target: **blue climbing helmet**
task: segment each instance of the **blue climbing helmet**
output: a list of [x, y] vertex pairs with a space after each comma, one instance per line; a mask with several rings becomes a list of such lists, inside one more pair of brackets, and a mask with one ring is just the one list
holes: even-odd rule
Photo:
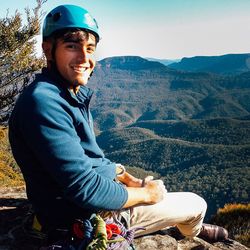
[[57, 31], [58, 31], [69, 28], [77, 28], [86, 30], [95, 35], [97, 42], [98, 42], [100, 38], [98, 29], [98, 25], [95, 19], [90, 14], [87, 10], [81, 7], [73, 5], [60, 5], [52, 10], [45, 18], [43, 26], [43, 39], [49, 37], [50, 37]]

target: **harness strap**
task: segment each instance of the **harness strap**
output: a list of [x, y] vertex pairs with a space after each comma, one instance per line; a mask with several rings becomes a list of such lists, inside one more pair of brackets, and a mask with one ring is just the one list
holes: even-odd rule
[[36, 215], [35, 215], [33, 219], [32, 228], [34, 230], [42, 232], [40, 231], [42, 231], [42, 227], [37, 218]]

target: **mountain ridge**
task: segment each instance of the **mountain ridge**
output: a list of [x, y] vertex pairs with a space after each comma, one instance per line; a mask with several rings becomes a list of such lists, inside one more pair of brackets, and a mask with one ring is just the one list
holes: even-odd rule
[[161, 69], [166, 67], [165, 65], [159, 62], [154, 61], [150, 61], [143, 58], [139, 56], [118, 56], [114, 57], [110, 57], [103, 59], [97, 63], [99, 64], [103, 67], [111, 69], [131, 70], [136, 70], [155, 69]]
[[238, 74], [243, 73], [250, 70], [250, 53], [247, 53], [243, 54], [229, 54], [218, 56], [197, 56], [188, 58], [186, 57], [182, 58], [180, 62], [169, 64], [168, 67], [175, 69], [196, 72], [211, 72], [219, 74]]
[[162, 59], [147, 57], [144, 58], [150, 61], [156, 61], [161, 63], [165, 65], [166, 66], [170, 65], [170, 64], [179, 62], [181, 59]]
[[[250, 151], [250, 101], [250, 71], [235, 74], [237, 67], [233, 74], [220, 74], [212, 72], [189, 72], [170, 68], [164, 65], [152, 64], [145, 59], [136, 57], [116, 57], [115, 60], [110, 59], [99, 65], [90, 81], [90, 87], [95, 89], [96, 93], [92, 105], [92, 110], [98, 135], [97, 140], [107, 157], [116, 162], [120, 162], [125, 165], [138, 167], [158, 173], [164, 181], [169, 191], [191, 191], [199, 194], [207, 200], [209, 206], [207, 218], [216, 212], [217, 208], [231, 202], [245, 202], [249, 201]], [[128, 60], [129, 60], [129, 67], [120, 66]]]
[[[90, 80], [89, 86], [94, 89], [96, 93], [94, 97], [92, 109], [97, 125], [97, 129], [101, 131], [118, 126], [127, 125], [131, 124], [137, 120], [162, 120], [205, 119], [220, 117], [246, 117], [250, 115], [250, 110], [248, 100], [250, 97], [250, 73], [248, 72], [235, 76], [222, 76], [211, 73], [191, 72], [187, 72], [170, 69], [166, 66], [157, 63], [151, 62], [139, 57], [118, 57], [105, 60], [98, 63], [97, 68], [93, 76]], [[125, 59], [130, 61], [129, 66], [121, 66]]]

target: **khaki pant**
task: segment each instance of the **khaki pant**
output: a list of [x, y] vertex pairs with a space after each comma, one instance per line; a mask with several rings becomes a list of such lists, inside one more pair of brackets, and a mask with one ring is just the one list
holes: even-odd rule
[[131, 228], [136, 227], [144, 227], [146, 230], [140, 230], [136, 232], [135, 237], [140, 236], [155, 232], [162, 229], [172, 226], [177, 226], [180, 231], [184, 236], [189, 237], [193, 237], [199, 234], [205, 214], [207, 207], [205, 200], [199, 196], [193, 193], [189, 192], [170, 192], [165, 194], [165, 198], [160, 202], [154, 205], [150, 205], [136, 206], [130, 209], [130, 224]]

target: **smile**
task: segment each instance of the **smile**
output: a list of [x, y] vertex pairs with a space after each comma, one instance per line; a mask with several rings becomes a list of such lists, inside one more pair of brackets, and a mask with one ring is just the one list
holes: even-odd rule
[[73, 66], [72, 68], [75, 72], [84, 73], [88, 68], [87, 67], [77, 66]]

